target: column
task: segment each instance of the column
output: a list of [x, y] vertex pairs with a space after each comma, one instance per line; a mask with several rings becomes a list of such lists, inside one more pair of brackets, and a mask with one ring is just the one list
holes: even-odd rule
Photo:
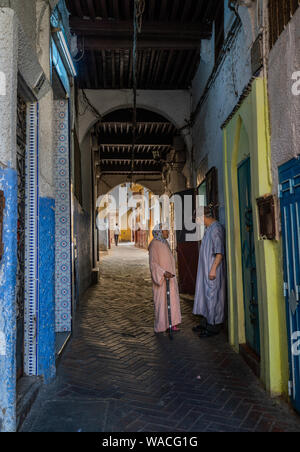
[[17, 73], [18, 43], [17, 26], [13, 10], [6, 8], [0, 8], [0, 72], [1, 76], [0, 99], [0, 190], [4, 192], [5, 204], [3, 223], [3, 234], [4, 254], [0, 264], [0, 402], [0, 432], [13, 432], [16, 428], [16, 315], [15, 296], [17, 265], [17, 183], [16, 160], [16, 116], [17, 94]]

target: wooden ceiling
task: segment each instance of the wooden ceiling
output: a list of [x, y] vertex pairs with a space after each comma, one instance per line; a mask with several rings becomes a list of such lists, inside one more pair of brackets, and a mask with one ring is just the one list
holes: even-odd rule
[[[223, 0], [146, 0], [146, 7], [143, 17], [143, 27], [138, 39], [138, 56], [137, 67], [138, 89], [185, 89], [189, 87], [197, 69], [200, 53], [201, 39], [211, 38], [212, 26], [218, 3]], [[71, 15], [70, 20], [71, 31], [77, 35], [80, 50], [78, 57], [79, 87], [85, 89], [128, 89], [133, 87], [132, 59], [133, 55], [132, 49], [133, 43], [133, 12], [134, 4], [133, 0], [65, 0]]]
[[[95, 152], [95, 163], [99, 170], [99, 174], [104, 175], [125, 174], [130, 175], [132, 172], [131, 168], [133, 155], [132, 150], [132, 134], [133, 130], [132, 121], [132, 110], [128, 109], [124, 109], [109, 115], [96, 125], [93, 133], [97, 138], [98, 148]], [[138, 120], [137, 127], [137, 136], [134, 154], [134, 175], [161, 175], [164, 162], [168, 153], [171, 151], [174, 137], [177, 133], [177, 129], [169, 122], [159, 115], [142, 109], [137, 109], [137, 116]]]

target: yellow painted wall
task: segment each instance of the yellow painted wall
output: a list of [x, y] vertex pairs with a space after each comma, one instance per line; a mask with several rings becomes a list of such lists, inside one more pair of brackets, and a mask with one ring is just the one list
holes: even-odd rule
[[261, 353], [261, 378], [268, 390], [274, 395], [287, 393], [288, 383], [288, 354], [285, 309], [285, 301], [283, 295], [283, 272], [281, 260], [281, 242], [260, 240], [258, 226], [258, 211], [256, 205], [256, 198], [272, 192], [272, 180], [270, 164], [271, 153], [270, 148], [270, 138], [268, 118], [268, 104], [266, 86], [264, 80], [260, 78], [254, 81], [251, 92], [233, 118], [224, 130], [224, 160], [225, 182], [226, 217], [228, 273], [229, 313], [229, 336], [231, 345], [238, 351], [240, 344], [245, 343], [245, 327], [243, 293], [242, 262], [238, 190], [238, 164], [250, 156], [251, 162], [252, 196], [256, 261], [257, 267], [258, 296], [260, 323]]
[[[128, 226], [126, 230], [124, 229], [121, 230], [120, 232], [121, 232], [119, 240], [121, 242], [131, 242], [132, 240], [132, 231], [130, 227], [130, 216], [132, 212], [132, 209], [130, 209], [127, 213], [127, 224]], [[121, 222], [121, 224], [124, 224], [126, 222]]]

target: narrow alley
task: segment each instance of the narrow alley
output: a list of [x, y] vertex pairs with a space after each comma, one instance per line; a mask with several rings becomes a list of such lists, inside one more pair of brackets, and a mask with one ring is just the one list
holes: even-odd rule
[[101, 277], [99, 284], [88, 291], [81, 305], [74, 336], [59, 364], [57, 381], [42, 391], [30, 415], [24, 425], [22, 431], [40, 432], [140, 432], [204, 432], [215, 431], [232, 432], [255, 431], [259, 432], [286, 431], [300, 431], [300, 419], [283, 404], [270, 400], [251, 371], [239, 356], [233, 352], [223, 337], [202, 340], [191, 330], [195, 322], [191, 313], [191, 300], [182, 299], [183, 321], [182, 329], [171, 342], [167, 334], [155, 335], [153, 331], [153, 303], [147, 252], [129, 245], [117, 247], [102, 260]]
[[147, 432], [300, 431], [300, 0], [0, 0], [0, 432], [128, 432]]

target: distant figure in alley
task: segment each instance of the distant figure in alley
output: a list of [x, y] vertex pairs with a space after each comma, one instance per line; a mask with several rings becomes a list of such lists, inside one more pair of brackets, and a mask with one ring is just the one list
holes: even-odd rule
[[200, 221], [204, 223], [206, 230], [201, 244], [199, 256], [196, 289], [193, 312], [194, 315], [199, 315], [204, 318], [201, 324], [193, 328], [194, 331], [199, 333], [201, 337], [208, 337], [219, 333], [224, 321], [224, 313], [226, 292], [225, 271], [225, 232], [223, 226], [215, 219], [213, 206], [209, 206], [204, 208], [204, 214]]
[[153, 291], [155, 311], [155, 322], [154, 329], [155, 333], [165, 332], [169, 327], [167, 302], [166, 287], [166, 279], [170, 279], [170, 299], [171, 305], [172, 327], [172, 331], [179, 331], [178, 326], [181, 322], [181, 315], [179, 291], [176, 275], [176, 267], [175, 260], [172, 254], [168, 240], [169, 234], [169, 230], [168, 225], [160, 224], [153, 229], [153, 239], [149, 246], [149, 256], [150, 268], [153, 284]]
[[120, 233], [120, 229], [117, 223], [115, 229], [114, 227], [114, 232], [115, 246], [118, 246]]

